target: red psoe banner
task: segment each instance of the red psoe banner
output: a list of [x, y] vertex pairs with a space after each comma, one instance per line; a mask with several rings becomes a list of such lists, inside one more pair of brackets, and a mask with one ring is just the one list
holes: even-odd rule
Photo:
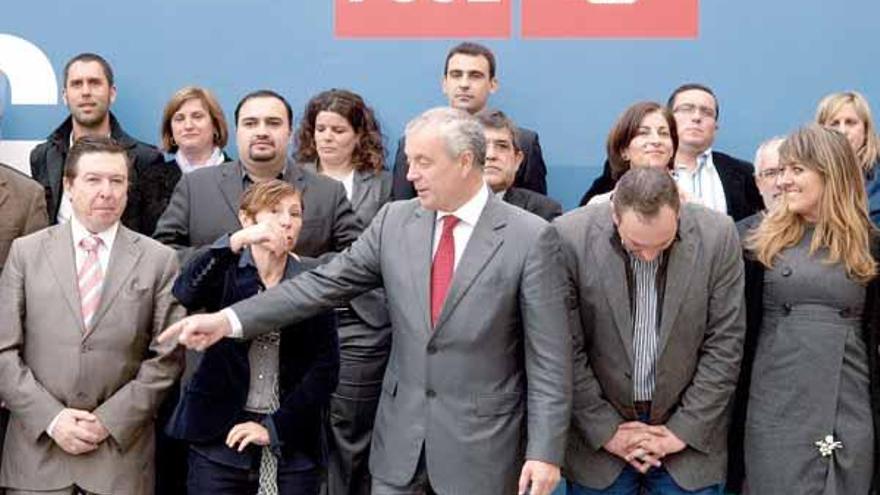
[[522, 0], [522, 37], [527, 38], [694, 38], [698, 37], [699, 13], [699, 0]]
[[335, 36], [345, 38], [458, 38], [467, 37], [490, 38], [509, 38], [511, 33], [511, 0], [335, 0]]

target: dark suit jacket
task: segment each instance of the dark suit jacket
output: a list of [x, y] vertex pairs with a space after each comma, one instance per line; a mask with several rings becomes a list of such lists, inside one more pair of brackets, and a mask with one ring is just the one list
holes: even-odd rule
[[[30, 154], [31, 176], [44, 186], [50, 224], [56, 224], [63, 190], [62, 182], [65, 162], [69, 148], [70, 135], [72, 131], [72, 117], [68, 117], [60, 126], [47, 137], [47, 141], [37, 146]], [[136, 140], [124, 132], [112, 112], [110, 115], [111, 137], [126, 149], [132, 162], [129, 179], [128, 200], [122, 218], [122, 223], [129, 228], [143, 234], [148, 235], [153, 234], [141, 226], [141, 210], [144, 206], [140, 191], [140, 176], [152, 166], [161, 166], [165, 160], [162, 155], [155, 147]]]
[[[765, 267], [748, 252], [744, 251], [745, 270], [746, 332], [741, 372], [736, 391], [733, 416], [729, 433], [729, 455], [728, 476], [726, 489], [732, 493], [739, 493], [744, 479], [744, 454], [743, 449], [744, 431], [752, 370], [760, 330], [763, 318], [763, 294]], [[880, 277], [876, 277], [868, 284], [862, 318], [863, 337], [867, 345], [871, 385], [871, 392], [875, 432], [880, 432]], [[880, 487], [880, 435], [875, 434], [875, 443], [874, 456], [875, 465], [874, 488]], [[871, 241], [871, 251], [874, 259], [880, 263], [880, 234], [874, 232]]]
[[[678, 484], [690, 491], [724, 482], [727, 463], [727, 427], [740, 364], [745, 323], [742, 262], [735, 227], [727, 216], [698, 205], [682, 205], [677, 239], [667, 251], [665, 283], [661, 282], [662, 298], [656, 356], [656, 383], [648, 423], [665, 425], [687, 445], [685, 450], [662, 459], [665, 467]], [[553, 225], [561, 237], [569, 280], [574, 291], [573, 314], [574, 379], [572, 424], [568, 442], [565, 477], [593, 489], [604, 489], [617, 478], [627, 463], [603, 449], [621, 423], [638, 419], [633, 402], [633, 325], [627, 269], [628, 261], [613, 223], [609, 202], [577, 209], [555, 220]]]
[[0, 272], [2, 270], [12, 242], [17, 238], [36, 231], [48, 225], [47, 211], [44, 191], [40, 184], [14, 169], [0, 162], [0, 219]]
[[[543, 194], [547, 195], [546, 176], [546, 167], [543, 157], [537, 133], [525, 128], [518, 128], [518, 144], [524, 155], [524, 159], [519, 168], [515, 179], [514, 186], [531, 190]], [[409, 199], [415, 197], [416, 193], [412, 183], [407, 180], [408, 164], [405, 153], [405, 136], [399, 139], [393, 170], [393, 183], [392, 196], [394, 200]]]
[[432, 244], [436, 214], [421, 207], [416, 200], [391, 202], [384, 207], [358, 241], [327, 264], [233, 306], [247, 337], [294, 322], [335, 306], [367, 290], [384, 285], [388, 294], [393, 333], [390, 356], [377, 412], [370, 457], [370, 471], [375, 477], [399, 486], [408, 482], [415, 472], [424, 448], [427, 472], [437, 493], [480, 495], [514, 493], [524, 457], [560, 464], [570, 415], [571, 370], [565, 285], [559, 259], [559, 240], [542, 219], [490, 196], [459, 262], [436, 325], [431, 326], [429, 296]]
[[551, 221], [562, 214], [562, 208], [560, 203], [546, 196], [527, 189], [512, 187], [504, 193], [503, 200], [541, 217], [548, 221]]
[[[175, 248], [183, 261], [187, 260], [197, 248], [211, 244], [221, 235], [239, 230], [241, 226], [237, 216], [240, 198], [244, 189], [242, 170], [243, 166], [237, 160], [185, 174], [177, 184], [167, 207], [158, 222], [154, 236], [158, 240]], [[302, 192], [303, 212], [303, 223], [294, 251], [301, 256], [317, 257], [327, 253], [342, 251], [354, 241], [362, 230], [362, 225], [351, 209], [343, 185], [332, 179], [304, 170], [289, 159], [282, 176]]]
[[[752, 164], [717, 151], [712, 151], [713, 160], [724, 190], [727, 207], [727, 214], [737, 221], [756, 213], [764, 208], [763, 201], [755, 184], [753, 175], [754, 171]], [[584, 206], [593, 196], [611, 191], [617, 182], [611, 178], [610, 165], [606, 159], [601, 177], [596, 178], [591, 186], [581, 199], [580, 205]]]
[[[280, 408], [263, 421], [276, 445], [280, 444], [284, 456], [299, 452], [306, 454], [319, 465], [324, 463], [325, 446], [322, 422], [322, 414], [337, 383], [339, 367], [339, 356], [335, 317], [332, 313], [323, 313], [298, 324], [282, 328], [279, 356], [279, 376]], [[250, 365], [248, 355], [251, 341], [225, 339], [206, 351], [197, 370], [188, 384], [167, 427], [170, 436], [194, 443], [222, 443], [232, 426], [245, 420], [245, 406], [250, 384]], [[230, 251], [228, 236], [224, 236], [207, 251], [193, 258], [184, 268], [174, 285], [173, 294], [190, 310], [215, 311], [256, 294], [262, 287], [253, 259], [247, 251], [237, 254]], [[317, 265], [315, 261], [301, 262], [289, 257], [283, 278], [290, 279]], [[242, 454], [243, 459], [260, 455], [260, 449], [254, 446]]]
[[[166, 208], [176, 185], [182, 175], [182, 171], [174, 158], [165, 162], [163, 166], [148, 167], [143, 172], [139, 187], [143, 205], [140, 213], [141, 217], [140, 222], [143, 229], [149, 235], [153, 234], [159, 219]], [[225, 161], [230, 161], [229, 157], [224, 153]]]

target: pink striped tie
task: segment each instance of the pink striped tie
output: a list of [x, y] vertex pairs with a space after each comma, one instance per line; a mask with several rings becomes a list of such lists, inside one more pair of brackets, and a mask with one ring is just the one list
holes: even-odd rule
[[93, 318], [98, 308], [100, 301], [101, 289], [103, 281], [103, 275], [99, 261], [98, 250], [102, 243], [101, 239], [95, 235], [81, 239], [80, 243], [80, 247], [86, 252], [87, 256], [78, 273], [78, 283], [81, 301], [81, 310], [84, 324], [86, 331], [90, 330], [90, 326]]

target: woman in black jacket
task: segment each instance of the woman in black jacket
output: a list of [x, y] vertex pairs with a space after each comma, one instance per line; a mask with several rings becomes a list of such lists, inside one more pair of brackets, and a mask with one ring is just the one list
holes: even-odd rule
[[[251, 341], [227, 339], [206, 351], [192, 379], [185, 388], [167, 429], [169, 435], [190, 443], [188, 485], [189, 494], [259, 493], [317, 494], [326, 457], [326, 442], [322, 419], [338, 379], [339, 358], [335, 316], [326, 313]], [[244, 228], [221, 238], [185, 266], [173, 289], [175, 296], [189, 309], [215, 311], [251, 296], [313, 267], [290, 253], [302, 224], [300, 194], [291, 185], [279, 179], [253, 185], [242, 195], [239, 218]]]

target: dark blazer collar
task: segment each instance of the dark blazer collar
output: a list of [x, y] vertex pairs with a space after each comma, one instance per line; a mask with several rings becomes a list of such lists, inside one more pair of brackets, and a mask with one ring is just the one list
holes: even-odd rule
[[[70, 135], [72, 131], [72, 116], [68, 116], [46, 139], [52, 142], [63, 149], [68, 149], [69, 145]], [[110, 111], [109, 115], [111, 132], [111, 137], [124, 147], [128, 149], [135, 147], [138, 142], [124, 131], [118, 121], [114, 114]]]

